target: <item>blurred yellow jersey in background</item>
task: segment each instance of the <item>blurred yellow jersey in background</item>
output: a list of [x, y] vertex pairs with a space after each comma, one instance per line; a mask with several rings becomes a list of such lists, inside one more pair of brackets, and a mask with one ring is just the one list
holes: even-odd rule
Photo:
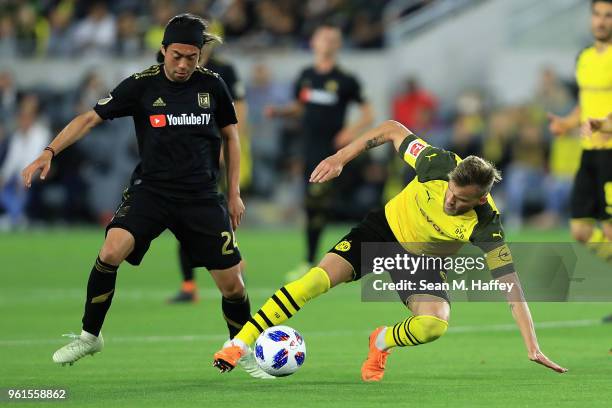
[[[579, 55], [576, 64], [576, 78], [579, 88], [579, 103], [581, 114], [581, 124], [590, 118], [600, 119], [606, 117], [612, 110], [612, 46], [608, 46], [604, 51], [598, 51], [594, 45], [584, 49]], [[598, 133], [594, 133], [590, 138], [583, 138], [582, 147], [587, 150], [594, 149], [612, 149], [612, 139], [605, 140], [602, 135]]]

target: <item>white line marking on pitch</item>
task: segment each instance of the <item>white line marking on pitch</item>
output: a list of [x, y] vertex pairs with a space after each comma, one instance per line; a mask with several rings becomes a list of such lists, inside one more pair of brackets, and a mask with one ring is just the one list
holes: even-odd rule
[[[113, 336], [105, 337], [105, 342], [116, 343], [131, 343], [146, 342], [150, 343], [171, 342], [222, 341], [226, 339], [227, 335], [215, 334], [209, 334], [207, 335], [170, 335], [166, 336], [162, 335], [156, 336]], [[499, 324], [495, 325], [469, 326], [451, 326], [448, 332], [457, 333], [471, 333], [502, 332], [518, 330], [517, 326], [513, 324]], [[600, 325], [602, 321], [594, 319], [588, 320], [552, 321], [536, 323], [536, 329], [572, 328], [594, 326]], [[47, 344], [60, 344], [68, 341], [65, 338], [59, 337], [55, 339], [32, 339], [10, 340], [0, 340], [0, 346], [23, 346]], [[306, 335], [309, 337], [328, 337], [337, 336], [364, 335], [370, 333], [366, 331], [346, 330], [348, 331], [329, 331], [311, 332]]]

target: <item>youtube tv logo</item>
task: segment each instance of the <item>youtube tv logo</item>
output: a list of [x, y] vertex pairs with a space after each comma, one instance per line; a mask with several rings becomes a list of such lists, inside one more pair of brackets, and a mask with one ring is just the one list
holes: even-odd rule
[[160, 115], [150, 115], [150, 122], [151, 126], [155, 128], [164, 127], [167, 125], [166, 116], [162, 114], [158, 114]]

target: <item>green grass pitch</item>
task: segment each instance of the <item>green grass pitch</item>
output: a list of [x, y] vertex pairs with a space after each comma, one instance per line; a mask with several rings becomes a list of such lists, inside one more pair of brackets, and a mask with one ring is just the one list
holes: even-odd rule
[[[121, 266], [116, 295], [103, 330], [107, 345], [102, 353], [81, 360], [71, 367], [58, 367], [51, 362], [51, 354], [67, 340], [59, 336], [70, 331], [79, 332], [86, 280], [103, 237], [102, 230], [63, 230], [0, 235], [0, 388], [68, 388], [69, 399], [53, 406], [97, 407], [174, 407], [191, 406], [254, 407], [280, 405], [334, 407], [408, 406], [413, 407], [509, 407], [612, 406], [612, 326], [599, 324], [600, 317], [612, 312], [612, 303], [531, 303], [542, 350], [550, 357], [571, 370], [562, 376], [528, 361], [522, 341], [507, 306], [501, 303], [453, 303], [449, 333], [439, 340], [426, 346], [393, 350], [383, 383], [362, 384], [359, 369], [367, 351], [367, 335], [375, 326], [397, 322], [409, 314], [400, 303], [361, 303], [359, 284], [345, 285], [308, 304], [289, 324], [302, 332], [307, 343], [307, 359], [302, 369], [293, 376], [271, 381], [256, 381], [238, 369], [223, 376], [211, 367], [212, 354], [221, 346], [227, 331], [220, 313], [220, 297], [206, 271], [197, 271], [202, 300], [196, 305], [167, 306], [163, 301], [179, 287], [175, 240], [167, 233], [154, 242], [141, 267]], [[296, 230], [244, 230], [239, 233], [239, 243], [247, 264], [247, 283], [254, 312], [282, 283], [284, 272], [295, 265], [302, 255], [301, 233]], [[566, 240], [568, 232], [525, 233], [511, 237], [517, 240]], [[332, 227], [326, 234], [322, 249], [332, 244], [347, 228]]]

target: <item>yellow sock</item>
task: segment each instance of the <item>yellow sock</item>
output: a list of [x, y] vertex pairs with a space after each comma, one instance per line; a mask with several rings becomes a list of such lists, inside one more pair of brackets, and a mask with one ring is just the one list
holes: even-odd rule
[[446, 321], [430, 315], [417, 315], [412, 316], [405, 320], [392, 326], [388, 326], [384, 334], [384, 341], [386, 349], [398, 346], [415, 346], [433, 341], [439, 338], [446, 332], [448, 325]]
[[608, 262], [612, 262], [612, 244], [610, 240], [605, 236], [601, 228], [595, 227], [592, 234], [587, 244], [587, 246], [591, 252], [592, 252], [598, 257]]
[[306, 304], [310, 300], [328, 291], [330, 287], [330, 281], [326, 272], [321, 267], [314, 267], [307, 273], [297, 280], [290, 283], [279, 289], [272, 297], [268, 299], [257, 313], [256, 312], [235, 337], [241, 340], [245, 343], [250, 346], [255, 342], [260, 333], [269, 327], [281, 324], [290, 318]]

